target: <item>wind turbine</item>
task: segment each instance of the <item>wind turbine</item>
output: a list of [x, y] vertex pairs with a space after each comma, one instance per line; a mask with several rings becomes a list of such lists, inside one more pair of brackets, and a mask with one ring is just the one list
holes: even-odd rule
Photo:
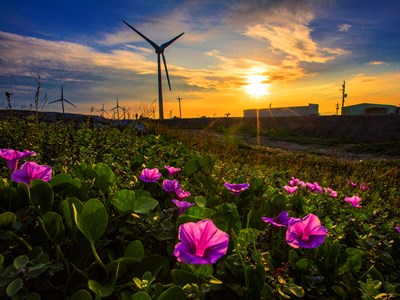
[[119, 108], [123, 109], [121, 108], [123, 107], [119, 106], [118, 101], [118, 96], [116, 99], [116, 103], [117, 103], [116, 107], [112, 108], [112, 109], [115, 113], [115, 109], [117, 113], [117, 117], [119, 121]]
[[160, 46], [155, 43], [148, 38], [130, 25], [127, 22], [123, 21], [124, 23], [138, 34], [150, 44], [154, 49], [156, 54], [157, 54], [158, 72], [158, 82], [159, 104], [159, 117], [161, 120], [164, 119], [163, 112], [163, 104], [162, 91], [161, 68], [161, 63], [160, 54], [162, 57], [164, 66], [168, 83], [169, 89], [171, 92], [171, 88], [167, 67], [166, 60], [164, 54], [164, 50], [171, 44], [181, 36], [185, 33], [184, 32], [182, 33], [165, 43], [164, 43]]
[[62, 114], [64, 114], [64, 101], [73, 106], [76, 107], [75, 105], [66, 99], [64, 99], [63, 92], [63, 85], [60, 87], [62, 87], [61, 92], [61, 98], [57, 100], [53, 101], [48, 104], [50, 104], [61, 101], [62, 105]]
[[103, 105], [101, 109], [96, 111], [97, 112], [101, 112], [101, 116], [104, 117], [104, 113], [108, 114], [106, 110], [104, 108], [104, 102]]

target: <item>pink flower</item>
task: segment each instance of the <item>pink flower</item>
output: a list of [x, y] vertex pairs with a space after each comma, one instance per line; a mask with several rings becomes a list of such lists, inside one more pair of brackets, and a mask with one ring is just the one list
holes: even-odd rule
[[150, 169], [146, 168], [142, 170], [142, 171], [139, 178], [143, 181], [146, 182], [156, 182], [161, 176], [162, 175], [157, 168]]
[[29, 156], [36, 155], [36, 152], [26, 150], [22, 152], [20, 151], [9, 149], [0, 149], [0, 157], [2, 157], [7, 160], [8, 167], [11, 171], [12, 172], [17, 169], [19, 160], [22, 158], [28, 157]]
[[312, 193], [313, 192], [322, 193], [322, 188], [318, 183], [318, 182], [311, 183], [307, 182], [306, 185]]
[[357, 185], [357, 184], [350, 180], [347, 180], [349, 185], [352, 187], [356, 187]]
[[29, 186], [32, 180], [37, 179], [39, 179], [47, 182], [51, 180], [52, 176], [52, 170], [50, 166], [42, 165], [40, 165], [34, 162], [25, 162], [21, 167], [20, 169], [15, 170], [11, 176], [12, 180], [18, 183], [21, 182], [25, 183]]
[[361, 190], [365, 190], [364, 191], [369, 189], [366, 183], [362, 182], [364, 183], [360, 183], [359, 187]]
[[196, 223], [190, 222], [180, 225], [178, 233], [178, 238], [181, 242], [176, 244], [173, 254], [177, 259], [180, 262], [187, 264], [213, 264], [221, 257], [226, 254], [229, 241], [229, 236], [226, 232], [219, 230], [211, 220], [202, 220]]
[[268, 223], [269, 223], [275, 226], [282, 227], [287, 227], [290, 220], [293, 219], [299, 220], [301, 219], [289, 217], [289, 213], [286, 211], [282, 211], [278, 216], [274, 218], [266, 217], [262, 217], [262, 221]]
[[224, 186], [229, 190], [237, 197], [243, 191], [249, 188], [249, 183], [232, 184], [228, 182], [225, 182]]
[[345, 199], [344, 200], [349, 203], [354, 207], [359, 208], [362, 206], [358, 203], [362, 200], [361, 198], [357, 196], [352, 196], [354, 197], [345, 197]]
[[320, 246], [324, 241], [326, 237], [328, 232], [326, 228], [322, 226], [318, 217], [312, 214], [308, 214], [308, 215], [301, 219], [297, 219], [293, 218], [288, 223], [288, 228], [286, 234], [286, 240], [289, 245], [295, 248], [301, 247], [304, 248], [315, 248]]
[[171, 177], [176, 173], [181, 171], [181, 168], [177, 168], [170, 166], [166, 166], [164, 167], [168, 170], [169, 174], [169, 177]]
[[282, 188], [285, 189], [289, 194], [293, 194], [298, 188], [298, 186], [290, 186], [286, 185]]
[[165, 192], [172, 193], [176, 191], [176, 190], [181, 188], [181, 186], [178, 180], [171, 180], [165, 179], [163, 182], [162, 186]]
[[173, 199], [172, 202], [179, 208], [178, 213], [178, 215], [181, 215], [186, 209], [195, 205], [195, 204], [190, 202]]
[[294, 186], [296, 186], [305, 187], [306, 185], [303, 181], [297, 178], [293, 177], [292, 178], [289, 182], [289, 185], [293, 187]]
[[189, 191], [185, 191], [180, 188], [177, 188], [175, 191], [176, 195], [179, 199], [183, 199], [191, 196], [191, 193]]
[[395, 226], [395, 230], [400, 234], [400, 227], [399, 226]]
[[325, 194], [330, 194], [328, 195], [334, 198], [338, 197], [337, 196], [337, 192], [335, 191], [331, 188], [325, 188], [324, 190]]

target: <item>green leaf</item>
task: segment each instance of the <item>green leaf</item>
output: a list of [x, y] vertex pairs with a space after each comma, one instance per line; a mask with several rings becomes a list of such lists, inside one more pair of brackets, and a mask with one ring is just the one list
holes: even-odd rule
[[51, 239], [58, 245], [59, 245], [64, 241], [65, 235], [65, 229], [63, 224], [62, 217], [58, 214], [54, 212], [46, 212], [48, 213], [44, 214], [42, 219], [43, 221], [44, 226]]
[[63, 216], [64, 218], [67, 229], [72, 236], [73, 237], [75, 237], [77, 229], [76, 223], [75, 221], [73, 205], [75, 206], [75, 207], [79, 214], [82, 210], [84, 205], [79, 199], [72, 197], [70, 198], [66, 198], [68, 199], [62, 201], [59, 206], [59, 210]]
[[70, 184], [72, 180], [71, 176], [69, 174], [61, 173], [62, 174], [57, 174], [51, 179], [50, 183], [55, 193], [56, 193], [68, 187]]
[[272, 215], [276, 216], [277, 215], [283, 211], [286, 210], [286, 206], [287, 200], [285, 196], [280, 194], [274, 196], [271, 201], [270, 199], [270, 204], [272, 211]]
[[119, 270], [119, 265], [117, 264], [114, 272], [110, 272], [111, 276], [108, 281], [104, 284], [100, 284], [100, 283], [94, 280], [89, 280], [88, 282], [88, 286], [93, 292], [102, 297], [107, 297], [111, 295], [114, 291], [116, 280], [118, 276]]
[[85, 203], [80, 214], [73, 203], [75, 221], [79, 230], [86, 236], [90, 243], [93, 243], [100, 238], [105, 231], [107, 227], [108, 223], [108, 215], [106, 209], [100, 201], [96, 199], [90, 199]]
[[105, 194], [108, 191], [109, 187], [113, 185], [115, 183], [116, 179], [116, 178], [110, 167], [107, 164], [103, 163], [100, 163], [96, 164], [94, 169], [96, 173], [96, 178], [95, 182], [96, 186], [102, 190]]
[[96, 178], [97, 174], [93, 167], [85, 163], [80, 163], [82, 164], [76, 165], [74, 167], [74, 172], [77, 177], [83, 181]]
[[86, 290], [82, 290], [84, 289], [78, 291], [69, 299], [72, 300], [91, 300], [93, 299], [90, 293]]
[[186, 177], [190, 177], [191, 176], [198, 171], [199, 167], [200, 167], [199, 162], [196, 158], [193, 158], [187, 162], [186, 163], [184, 167], [182, 172]]
[[29, 260], [29, 257], [25, 255], [20, 255], [14, 259], [13, 264], [14, 266], [17, 270], [26, 268], [26, 266]]
[[124, 257], [134, 258], [140, 260], [144, 257], [144, 248], [142, 243], [138, 240], [137, 241], [133, 241], [129, 243], [124, 252]]
[[245, 250], [249, 244], [255, 244], [257, 241], [257, 237], [260, 231], [256, 229], [252, 228], [246, 228], [240, 230], [237, 238], [238, 246], [240, 249]]
[[11, 229], [13, 225], [16, 221], [16, 216], [14, 213], [10, 212], [6, 212], [1, 214], [0, 215], [0, 229], [5, 230], [7, 230]]
[[30, 293], [26, 300], [41, 300], [41, 298], [39, 294], [37, 293]]
[[209, 174], [211, 172], [213, 165], [212, 159], [211, 156], [205, 156], [200, 159], [199, 164], [202, 172], [206, 174]]
[[236, 232], [238, 232], [241, 228], [242, 230], [242, 225], [241, 221], [236, 205], [232, 203], [224, 203], [216, 207], [216, 214], [214, 218], [213, 219], [216, 226], [222, 230], [229, 233], [230, 235], [232, 229]]
[[198, 283], [199, 281], [198, 277], [194, 274], [191, 272], [190, 272], [183, 270], [177, 269], [173, 269], [171, 272], [172, 279], [173, 283], [182, 287], [188, 284]]
[[149, 197], [143, 196], [145, 197], [136, 198], [134, 204], [134, 211], [135, 213], [144, 214], [149, 214], [152, 210], [156, 208], [159, 202], [151, 197]]
[[133, 190], [129, 190], [123, 189], [114, 194], [110, 199], [110, 203], [121, 213], [123, 214], [128, 212], [132, 212], [134, 211], [135, 199], [135, 193]]
[[138, 291], [140, 292], [137, 292], [129, 299], [134, 300], [151, 300], [151, 297], [146, 293], [142, 291]]
[[18, 293], [21, 288], [22, 290], [23, 284], [22, 279], [18, 278], [15, 279], [9, 283], [6, 289], [6, 292], [7, 296], [12, 297]]
[[31, 186], [30, 190], [31, 198], [32, 202], [37, 209], [43, 214], [51, 210], [52, 208], [53, 203], [54, 199], [54, 192], [50, 184], [47, 182], [40, 180], [36, 180], [31, 181]]
[[197, 222], [201, 220], [208, 219], [209, 219], [215, 215], [215, 211], [212, 210], [208, 208], [205, 208], [194, 206], [185, 210], [185, 212], [178, 217], [176, 224], [178, 226], [184, 223], [191, 222]]
[[341, 299], [347, 299], [348, 295], [348, 293], [341, 287], [337, 285], [333, 285], [332, 288], [332, 289], [335, 293], [341, 297]]
[[202, 208], [206, 207], [207, 200], [202, 196], [195, 196], [194, 200], [197, 206]]
[[176, 286], [172, 286], [162, 293], [157, 299], [158, 300], [185, 300], [187, 299], [186, 295], [180, 287]]
[[295, 268], [296, 267], [296, 263], [298, 260], [298, 256], [297, 252], [293, 249], [292, 248], [289, 252], [289, 262], [292, 268]]
[[316, 266], [313, 260], [312, 260], [308, 258], [305, 258], [298, 260], [295, 265], [297, 269], [303, 272], [305, 272], [309, 270], [311, 268]]

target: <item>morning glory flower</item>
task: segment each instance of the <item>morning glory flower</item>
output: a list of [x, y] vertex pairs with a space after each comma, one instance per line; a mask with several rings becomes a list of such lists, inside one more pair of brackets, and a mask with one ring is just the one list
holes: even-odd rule
[[369, 189], [366, 183], [362, 182], [363, 183], [360, 183], [359, 187], [361, 190], [365, 190], [364, 191]]
[[181, 185], [178, 180], [171, 180], [165, 179], [163, 182], [162, 187], [166, 192], [171, 193], [175, 192], [176, 190], [181, 188]]
[[400, 227], [399, 226], [395, 226], [395, 230], [400, 234]]
[[307, 182], [306, 185], [309, 189], [310, 191], [314, 193], [315, 192], [322, 193], [322, 188], [318, 183], [318, 182], [311, 183]]
[[8, 166], [8, 167], [11, 171], [12, 172], [16, 170], [18, 166], [18, 163], [21, 158], [24, 158], [29, 156], [36, 155], [36, 152], [32, 151], [24, 150], [26, 151], [19, 151], [11, 149], [0, 149], [0, 157], [6, 159]]
[[168, 170], [169, 174], [169, 177], [171, 177], [176, 173], [181, 171], [181, 168], [177, 168], [170, 166], [166, 166], [164, 167]]
[[224, 186], [229, 190], [237, 197], [243, 191], [249, 188], [249, 183], [232, 184], [228, 182], [225, 182]]
[[147, 182], [156, 182], [161, 176], [162, 175], [157, 168], [150, 169], [146, 168], [144, 169], [143, 169], [139, 177], [142, 181]]
[[196, 223], [190, 222], [180, 225], [178, 233], [178, 238], [181, 242], [176, 244], [173, 254], [177, 259], [180, 262], [187, 264], [213, 264], [221, 257], [226, 254], [228, 248], [229, 236], [226, 232], [219, 230], [211, 220], [202, 220]]
[[195, 205], [195, 204], [190, 202], [177, 200], [178, 199], [173, 199], [172, 202], [179, 208], [178, 213], [178, 215], [181, 215], [186, 209]]
[[356, 196], [351, 196], [353, 197], [345, 197], [345, 199], [344, 200], [349, 203], [354, 207], [359, 208], [362, 206], [358, 203], [362, 200], [360, 197]]
[[37, 179], [39, 179], [47, 182], [51, 180], [52, 176], [52, 170], [50, 166], [42, 165], [37, 164], [36, 162], [25, 162], [21, 167], [20, 169], [15, 170], [11, 176], [12, 180], [18, 183], [21, 182], [26, 184], [29, 186], [32, 180]]
[[289, 185], [293, 187], [296, 186], [298, 186], [305, 187], [306, 185], [303, 181], [297, 178], [294, 177], [293, 176], [289, 182]]
[[262, 217], [262, 221], [269, 223], [275, 226], [283, 227], [287, 227], [288, 226], [288, 222], [292, 219], [300, 220], [301, 219], [289, 217], [289, 213], [286, 211], [282, 211], [278, 216], [274, 218], [266, 217]]
[[189, 191], [185, 191], [180, 188], [180, 187], [175, 190], [176, 195], [179, 199], [183, 199], [191, 196], [191, 194]]
[[298, 186], [291, 186], [285, 185], [284, 187], [283, 185], [283, 189], [287, 191], [289, 194], [293, 194], [298, 188]]
[[330, 194], [328, 195], [334, 198], [337, 197], [337, 192], [331, 188], [325, 188], [324, 190], [325, 194]]
[[349, 185], [352, 187], [356, 187], [358, 185], [356, 183], [350, 180], [347, 180]]
[[307, 248], [315, 248], [320, 246], [324, 241], [326, 237], [328, 232], [326, 228], [322, 226], [318, 217], [313, 214], [309, 214], [301, 219], [293, 219], [288, 222], [288, 228], [286, 234], [286, 240], [288, 244], [294, 248], [300, 248], [298, 247]]

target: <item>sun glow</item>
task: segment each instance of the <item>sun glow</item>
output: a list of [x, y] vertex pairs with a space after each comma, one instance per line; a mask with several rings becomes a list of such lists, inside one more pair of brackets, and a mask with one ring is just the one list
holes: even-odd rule
[[268, 91], [269, 86], [270, 85], [264, 82], [267, 80], [267, 77], [260, 75], [248, 75], [247, 80], [248, 84], [244, 87], [247, 93], [251, 96], [257, 96], [255, 97], [264, 96], [270, 94], [269, 89]]

